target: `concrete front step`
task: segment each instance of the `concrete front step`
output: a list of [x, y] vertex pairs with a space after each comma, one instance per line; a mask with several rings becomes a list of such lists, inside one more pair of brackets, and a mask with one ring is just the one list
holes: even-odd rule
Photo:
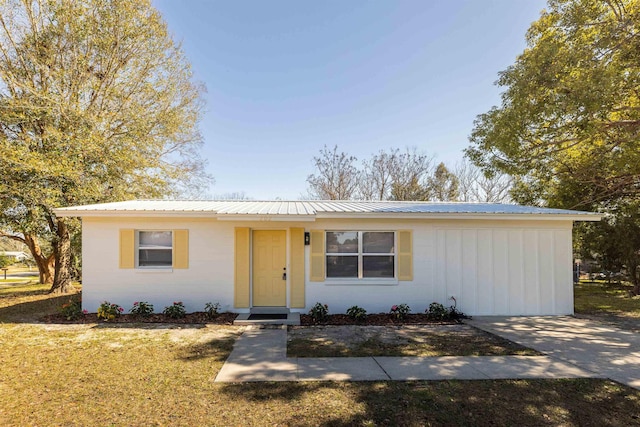
[[290, 312], [289, 308], [285, 307], [253, 307], [249, 310], [251, 314], [287, 314]]
[[288, 318], [284, 319], [269, 319], [253, 320], [249, 320], [250, 314], [286, 314], [279, 311], [279, 313], [242, 313], [238, 315], [234, 321], [234, 325], [292, 325], [296, 326], [300, 325], [300, 313], [286, 313]]

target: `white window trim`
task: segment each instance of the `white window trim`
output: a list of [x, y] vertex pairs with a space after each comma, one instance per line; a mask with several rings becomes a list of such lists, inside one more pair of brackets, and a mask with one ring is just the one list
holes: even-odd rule
[[[324, 251], [325, 273], [325, 284], [330, 285], [368, 285], [396, 285], [399, 283], [398, 276], [398, 253], [397, 249], [398, 245], [398, 233], [394, 230], [359, 230], [349, 229], [347, 230], [325, 230], [325, 246]], [[387, 278], [363, 277], [363, 256], [393, 256], [394, 260], [394, 276]], [[326, 264], [328, 256], [358, 256], [358, 277], [327, 277], [328, 271]], [[358, 235], [358, 253], [333, 253], [327, 252], [326, 245], [327, 237], [327, 233], [339, 233], [342, 232], [356, 232]], [[363, 253], [363, 234], [368, 232], [393, 233], [394, 240], [393, 253]]]
[[[174, 237], [173, 230], [167, 229], [141, 229], [139, 230], [135, 230], [135, 268], [141, 272], [150, 273], [157, 272], [155, 273], [164, 272], [173, 272], [173, 253], [174, 249], [173, 244], [173, 239]], [[145, 249], [140, 247], [140, 232], [170, 232], [172, 241], [171, 248], [172, 258], [171, 265], [165, 266], [140, 266], [139, 263], [140, 249]], [[152, 249], [151, 247], [146, 249]]]

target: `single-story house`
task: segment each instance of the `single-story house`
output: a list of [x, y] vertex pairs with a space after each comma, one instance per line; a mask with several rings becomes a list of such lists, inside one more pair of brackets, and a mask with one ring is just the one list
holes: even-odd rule
[[356, 201], [199, 201], [137, 200], [56, 209], [56, 215], [82, 218], [83, 308], [93, 312], [105, 300], [128, 308], [136, 301], [149, 301], [159, 311], [176, 301], [183, 301], [188, 311], [202, 311], [207, 302], [220, 302], [222, 310], [245, 313], [267, 307], [286, 312], [307, 312], [317, 301], [328, 305], [331, 313], [342, 313], [355, 304], [371, 312], [388, 312], [392, 305], [406, 303], [415, 312], [423, 312], [433, 301], [452, 306], [455, 297], [458, 309], [469, 315], [551, 315], [572, 314], [574, 308], [572, 270], [572, 226], [574, 221], [598, 221], [601, 215], [587, 212], [500, 204]]
[[23, 251], [0, 251], [0, 256], [8, 257], [11, 258], [17, 262], [23, 261], [31, 258], [31, 256]]

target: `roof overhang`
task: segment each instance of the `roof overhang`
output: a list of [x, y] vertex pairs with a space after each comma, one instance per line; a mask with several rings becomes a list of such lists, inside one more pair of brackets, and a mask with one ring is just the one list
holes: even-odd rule
[[569, 214], [538, 214], [480, 213], [413, 213], [387, 212], [382, 213], [362, 212], [344, 212], [318, 213], [314, 215], [270, 214], [229, 214], [206, 211], [139, 210], [90, 210], [55, 209], [56, 216], [63, 217], [104, 218], [138, 218], [142, 217], [167, 218], [209, 218], [224, 221], [245, 221], [312, 222], [318, 219], [370, 219], [425, 220], [487, 220], [494, 221], [517, 220], [566, 221], [598, 221], [602, 218], [602, 214], [591, 213]]

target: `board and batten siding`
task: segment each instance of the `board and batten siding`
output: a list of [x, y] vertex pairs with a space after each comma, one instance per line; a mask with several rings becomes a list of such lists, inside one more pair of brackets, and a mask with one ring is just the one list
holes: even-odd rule
[[466, 313], [476, 315], [528, 315], [573, 314], [573, 292], [571, 271], [572, 259], [571, 229], [465, 228], [440, 228], [435, 230], [436, 244], [434, 298], [440, 302], [454, 296], [457, 301], [457, 308]]
[[[203, 218], [153, 218], [149, 217], [83, 218], [83, 308], [95, 312], [100, 303], [107, 300], [128, 310], [135, 301], [149, 301], [158, 312], [174, 301], [184, 301], [188, 311], [202, 311], [206, 302], [219, 302], [224, 310], [247, 312], [251, 303], [235, 304], [234, 284], [237, 278], [237, 260], [234, 255], [238, 230], [272, 229], [287, 230], [288, 275], [287, 308], [305, 313], [317, 302], [329, 304], [330, 313], [343, 313], [356, 304], [371, 313], [388, 312], [393, 304], [408, 303], [414, 313], [422, 312], [433, 302], [451, 305], [450, 297], [455, 295], [460, 310], [471, 315], [508, 315], [569, 314], [573, 312], [573, 293], [571, 269], [571, 221], [420, 220], [358, 219], [318, 219], [313, 222], [297, 222], [221, 221]], [[413, 275], [383, 285], [324, 281], [324, 272], [313, 276], [311, 268], [314, 233], [323, 230], [315, 240], [322, 248], [324, 230], [410, 231]], [[121, 267], [120, 230], [137, 230], [141, 229], [187, 230], [178, 240], [187, 248], [184, 267], [165, 270], [144, 270]], [[301, 242], [305, 232], [311, 232], [311, 245], [305, 246]], [[398, 248], [397, 256], [403, 255], [408, 248]]]

